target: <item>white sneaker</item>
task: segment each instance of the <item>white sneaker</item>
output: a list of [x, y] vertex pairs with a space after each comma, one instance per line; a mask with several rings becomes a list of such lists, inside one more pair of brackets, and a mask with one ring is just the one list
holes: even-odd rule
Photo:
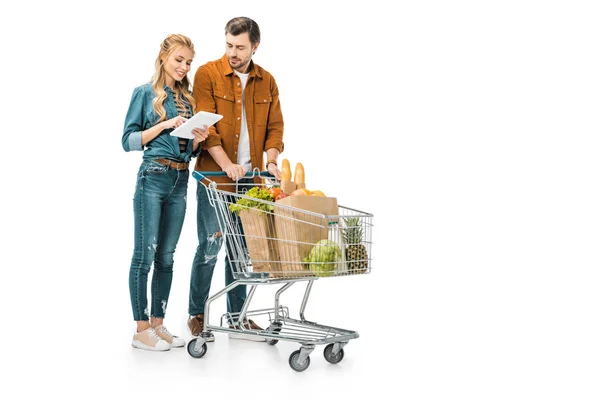
[[162, 323], [154, 328], [158, 336], [165, 341], [172, 347], [183, 347], [186, 343], [184, 339], [178, 337], [171, 334]]
[[156, 331], [152, 328], [149, 328], [141, 332], [135, 334], [133, 338], [132, 345], [135, 348], [156, 351], [165, 351], [171, 349], [169, 343], [159, 337]]

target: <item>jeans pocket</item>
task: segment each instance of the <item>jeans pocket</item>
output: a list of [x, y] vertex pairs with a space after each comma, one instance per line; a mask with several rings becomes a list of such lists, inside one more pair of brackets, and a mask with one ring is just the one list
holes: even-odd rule
[[168, 168], [166, 165], [164, 165], [151, 161], [149, 162], [148, 162], [144, 170], [145, 174], [162, 174], [166, 172]]

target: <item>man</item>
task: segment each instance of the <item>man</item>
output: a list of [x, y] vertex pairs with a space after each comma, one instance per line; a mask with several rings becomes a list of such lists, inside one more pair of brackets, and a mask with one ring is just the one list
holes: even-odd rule
[[[196, 161], [195, 171], [225, 171], [228, 177], [213, 179], [219, 183], [232, 183], [254, 168], [264, 169], [263, 153], [266, 153], [266, 169], [279, 180], [281, 173], [277, 164], [278, 155], [283, 151], [283, 120], [279, 100], [279, 93], [275, 80], [270, 73], [252, 62], [252, 58], [260, 44], [260, 31], [258, 25], [251, 18], [237, 17], [228, 22], [225, 28], [226, 52], [222, 58], [199, 67], [195, 75], [193, 93], [197, 104], [196, 111], [206, 111], [224, 115], [215, 127], [209, 127], [209, 134]], [[214, 268], [223, 239], [214, 210], [210, 205], [204, 185], [197, 183], [197, 226], [199, 243], [193, 263], [190, 286], [189, 309], [190, 318], [187, 323], [193, 336], [199, 336], [204, 326], [204, 306], [208, 297]], [[227, 293], [227, 312], [240, 312], [246, 298], [246, 285], [241, 285]], [[225, 258], [226, 285], [233, 282], [229, 257]], [[262, 329], [251, 320], [243, 321], [246, 329]], [[219, 187], [219, 189], [234, 191], [235, 185]], [[242, 179], [237, 182], [252, 183], [251, 179]], [[206, 341], [214, 341], [212, 334]]]

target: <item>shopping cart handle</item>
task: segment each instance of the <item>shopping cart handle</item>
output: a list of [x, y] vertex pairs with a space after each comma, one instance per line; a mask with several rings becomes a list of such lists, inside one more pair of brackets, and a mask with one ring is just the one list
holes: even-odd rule
[[[208, 171], [193, 171], [192, 176], [199, 181], [202, 180], [206, 177], [218, 177], [227, 176], [226, 172]], [[244, 175], [244, 178], [250, 178], [258, 176], [265, 177], [274, 178], [274, 176], [267, 171], [263, 171], [259, 173], [253, 172], [249, 172]]]

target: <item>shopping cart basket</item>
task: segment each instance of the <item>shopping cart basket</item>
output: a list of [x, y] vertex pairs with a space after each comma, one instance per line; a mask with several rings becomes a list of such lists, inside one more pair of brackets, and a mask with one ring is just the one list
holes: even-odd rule
[[[225, 185], [211, 181], [210, 177], [226, 175], [220, 172], [193, 172], [193, 176], [205, 186], [210, 204], [215, 210], [220, 228], [227, 246], [226, 250], [235, 281], [208, 299], [204, 311], [204, 330], [199, 336], [188, 343], [187, 349], [190, 356], [201, 359], [207, 352], [206, 340], [212, 331], [225, 332], [264, 338], [269, 345], [275, 345], [279, 340], [299, 343], [301, 347], [290, 355], [289, 364], [293, 370], [300, 372], [306, 370], [310, 364], [309, 354], [319, 345], [325, 345], [324, 356], [329, 363], [338, 364], [344, 357], [344, 346], [351, 340], [359, 337], [357, 332], [316, 323], [306, 319], [304, 313], [313, 284], [318, 278], [366, 274], [371, 272], [372, 214], [336, 205], [336, 215], [326, 215], [248, 196], [248, 190], [256, 186], [265, 189], [277, 184], [268, 173], [256, 171], [246, 174], [246, 178], [261, 177], [261, 184], [235, 184], [235, 192], [223, 190]], [[222, 314], [219, 326], [210, 324], [210, 304], [239, 285], [248, 285], [249, 289], [246, 300], [240, 312]], [[280, 295], [297, 282], [307, 282], [299, 313], [299, 318], [290, 318], [289, 308], [280, 304]], [[258, 285], [284, 285], [275, 293], [274, 308], [255, 310], [248, 309]], [[248, 328], [247, 318], [260, 315], [268, 317], [270, 324], [265, 330], [253, 330]]]

